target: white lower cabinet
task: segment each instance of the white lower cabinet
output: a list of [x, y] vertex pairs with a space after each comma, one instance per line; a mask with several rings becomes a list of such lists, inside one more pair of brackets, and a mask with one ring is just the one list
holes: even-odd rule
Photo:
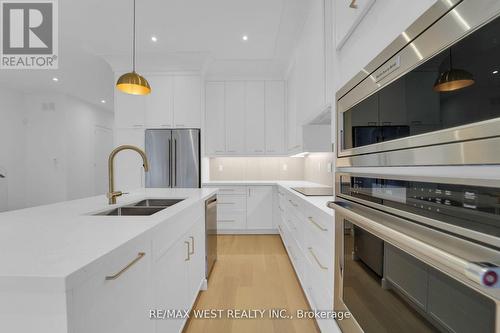
[[248, 186], [247, 207], [247, 229], [273, 229], [273, 224], [272, 218], [273, 214], [273, 186]]
[[[205, 251], [204, 224], [197, 220], [192, 228], [186, 233], [164, 254], [155, 261], [153, 267], [153, 285], [155, 309], [162, 310], [190, 310], [196, 298], [205, 277]], [[155, 320], [157, 333], [164, 332], [180, 332], [182, 329], [186, 320], [185, 318], [160, 319]]]
[[[189, 246], [189, 242], [183, 237], [176, 242], [167, 252], [154, 263], [153, 285], [154, 291], [155, 305], [155, 309], [162, 310], [183, 310], [189, 308], [188, 301], [189, 287], [187, 266], [186, 261], [188, 257]], [[177, 318], [179, 319], [159, 319], [154, 321], [156, 325], [156, 332], [179, 332], [182, 328], [185, 319]]]
[[205, 187], [216, 187], [219, 189], [218, 194], [218, 202], [217, 227], [219, 233], [234, 234], [263, 234], [276, 233], [276, 228], [272, 218], [276, 215], [273, 212], [273, 192], [274, 186], [259, 185], [253, 186], [221, 186], [211, 185]]
[[133, 241], [109, 255], [99, 270], [71, 293], [69, 304], [68, 325], [71, 332], [80, 333], [103, 333], [118, 332], [123, 333], [154, 332], [154, 322], [150, 320], [148, 316], [151, 305], [151, 243], [145, 240], [137, 242]]
[[[198, 205], [173, 219], [159, 226], [155, 233], [129, 242], [107, 255], [97, 267], [92, 268], [93, 274], [76, 287], [68, 292], [68, 331], [74, 333], [154, 333], [173, 333], [182, 331], [187, 318], [159, 318], [162, 310], [170, 311], [179, 310], [190, 311], [205, 280], [205, 240], [204, 205]], [[150, 319], [152, 313], [156, 314], [156, 319]]]
[[[333, 255], [334, 244], [333, 239], [333, 217], [283, 188], [278, 186], [277, 190], [278, 198], [275, 205], [279, 216], [277, 224], [283, 242], [312, 310], [329, 311], [333, 310], [333, 264], [334, 260]], [[334, 320], [327, 319], [323, 320], [318, 318], [317, 322], [321, 332], [340, 332]]]

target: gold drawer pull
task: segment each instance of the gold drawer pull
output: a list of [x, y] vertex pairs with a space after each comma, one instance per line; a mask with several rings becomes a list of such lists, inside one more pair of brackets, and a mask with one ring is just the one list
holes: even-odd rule
[[187, 245], [187, 258], [185, 258], [185, 261], [189, 261], [190, 259], [190, 243], [187, 241], [183, 242]]
[[235, 220], [234, 219], [231, 219], [227, 220], [218, 220], [218, 222], [235, 222]]
[[312, 248], [313, 247], [308, 247], [308, 249], [311, 254], [320, 268], [324, 270], [328, 270], [328, 267], [322, 265], [314, 252]]
[[193, 236], [188, 237], [190, 238], [192, 242], [191, 243], [192, 247], [191, 248], [191, 252], [188, 254], [193, 255], [195, 251], [195, 240]]
[[308, 220], [319, 229], [322, 231], [328, 231], [328, 229], [321, 226], [321, 225], [314, 221], [312, 217], [308, 217]]
[[298, 207], [298, 205], [293, 202], [293, 201], [289, 199], [288, 201], [295, 207]]
[[126, 266], [114, 275], [108, 276], [105, 277], [105, 280], [115, 280], [118, 278], [131, 267], [145, 256], [146, 253], [144, 252], [139, 252], [136, 258], [132, 261]]

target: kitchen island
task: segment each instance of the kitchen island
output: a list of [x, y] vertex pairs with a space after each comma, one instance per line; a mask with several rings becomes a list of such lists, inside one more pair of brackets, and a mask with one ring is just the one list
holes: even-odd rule
[[[169, 320], [150, 320], [148, 311], [155, 308], [190, 309], [200, 288], [205, 284], [205, 229], [204, 218], [205, 200], [216, 193], [216, 189], [143, 189], [124, 196], [114, 205], [108, 205], [105, 195], [8, 212], [0, 214], [0, 332], [154, 332], [156, 325], [167, 331], [177, 331], [183, 326], [183, 319]], [[149, 216], [117, 216], [95, 215], [114, 208], [134, 204], [145, 199], [184, 199], [179, 202]]]

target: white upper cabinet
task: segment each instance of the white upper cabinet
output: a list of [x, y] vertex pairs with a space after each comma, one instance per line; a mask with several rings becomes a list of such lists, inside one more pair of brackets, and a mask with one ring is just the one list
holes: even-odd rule
[[140, 96], [127, 94], [117, 90], [115, 90], [115, 123], [117, 128], [143, 128], [145, 124], [145, 109], [146, 105], [144, 96]]
[[246, 94], [245, 103], [246, 109], [245, 113], [246, 145], [246, 152], [250, 154], [261, 154], [265, 152], [266, 141], [265, 140], [265, 85], [264, 81], [250, 81], [246, 83]]
[[146, 125], [150, 128], [171, 128], [173, 125], [174, 105], [173, 94], [173, 77], [167, 76], [150, 76], [148, 80], [152, 88], [151, 94], [145, 97], [146, 99]]
[[226, 150], [227, 154], [241, 154], [245, 152], [245, 82], [241, 81], [225, 82], [225, 128]]
[[206, 125], [205, 134], [207, 155], [281, 155], [285, 154], [285, 130], [286, 126], [285, 113], [285, 81], [226, 81], [224, 82], [207, 82], [206, 86], [205, 107]]
[[225, 82], [208, 82], [206, 85], [205, 108], [205, 118], [206, 131], [205, 129], [206, 152], [208, 155], [221, 154], [225, 153]]
[[199, 76], [174, 76], [174, 91], [173, 95], [174, 107], [174, 127], [179, 128], [201, 128], [201, 121], [200, 117], [201, 113], [201, 85]]
[[146, 75], [152, 89], [151, 94], [143, 96], [130, 95], [115, 91], [115, 123], [117, 128], [201, 128], [201, 85], [200, 77], [195, 75], [179, 75], [175, 76], [169, 75]]
[[283, 153], [285, 146], [284, 142], [285, 136], [285, 87], [283, 81], [270, 81], [265, 83], [265, 115], [266, 147], [266, 153]]

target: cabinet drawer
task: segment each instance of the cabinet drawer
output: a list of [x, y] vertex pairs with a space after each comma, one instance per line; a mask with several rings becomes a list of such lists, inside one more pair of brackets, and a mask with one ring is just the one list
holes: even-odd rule
[[235, 211], [246, 210], [246, 197], [242, 195], [218, 195], [218, 211]]
[[[120, 332], [154, 332], [154, 323], [145, 315], [151, 305], [151, 255], [150, 240], [143, 239], [136, 241], [132, 241], [110, 253], [104, 260], [95, 274], [73, 290], [69, 305], [70, 319], [69, 327], [73, 327], [76, 333], [82, 333], [93, 332], [97, 333]], [[114, 320], [117, 318], [126, 318], [126, 320]]]
[[314, 281], [316, 285], [326, 288], [333, 289], [333, 263], [334, 265], [333, 257], [328, 253], [323, 252], [314, 246], [309, 246], [305, 249], [307, 258], [310, 263], [310, 267], [311, 281]]
[[308, 217], [303, 217], [302, 221], [304, 226], [304, 236], [306, 239], [304, 247], [314, 247], [317, 252], [325, 254], [327, 261], [330, 261], [333, 256], [333, 243], [334, 238], [333, 233], [333, 221], [329, 221], [329, 223], [324, 219], [319, 219], [315, 216], [309, 212], [305, 212]]
[[218, 188], [218, 194], [221, 195], [236, 195], [234, 194], [245, 195], [246, 197], [247, 191], [246, 186], [214, 186]]
[[238, 229], [246, 229], [246, 213], [243, 211], [232, 211], [226, 212], [218, 212], [217, 222], [217, 226], [219, 230]]

